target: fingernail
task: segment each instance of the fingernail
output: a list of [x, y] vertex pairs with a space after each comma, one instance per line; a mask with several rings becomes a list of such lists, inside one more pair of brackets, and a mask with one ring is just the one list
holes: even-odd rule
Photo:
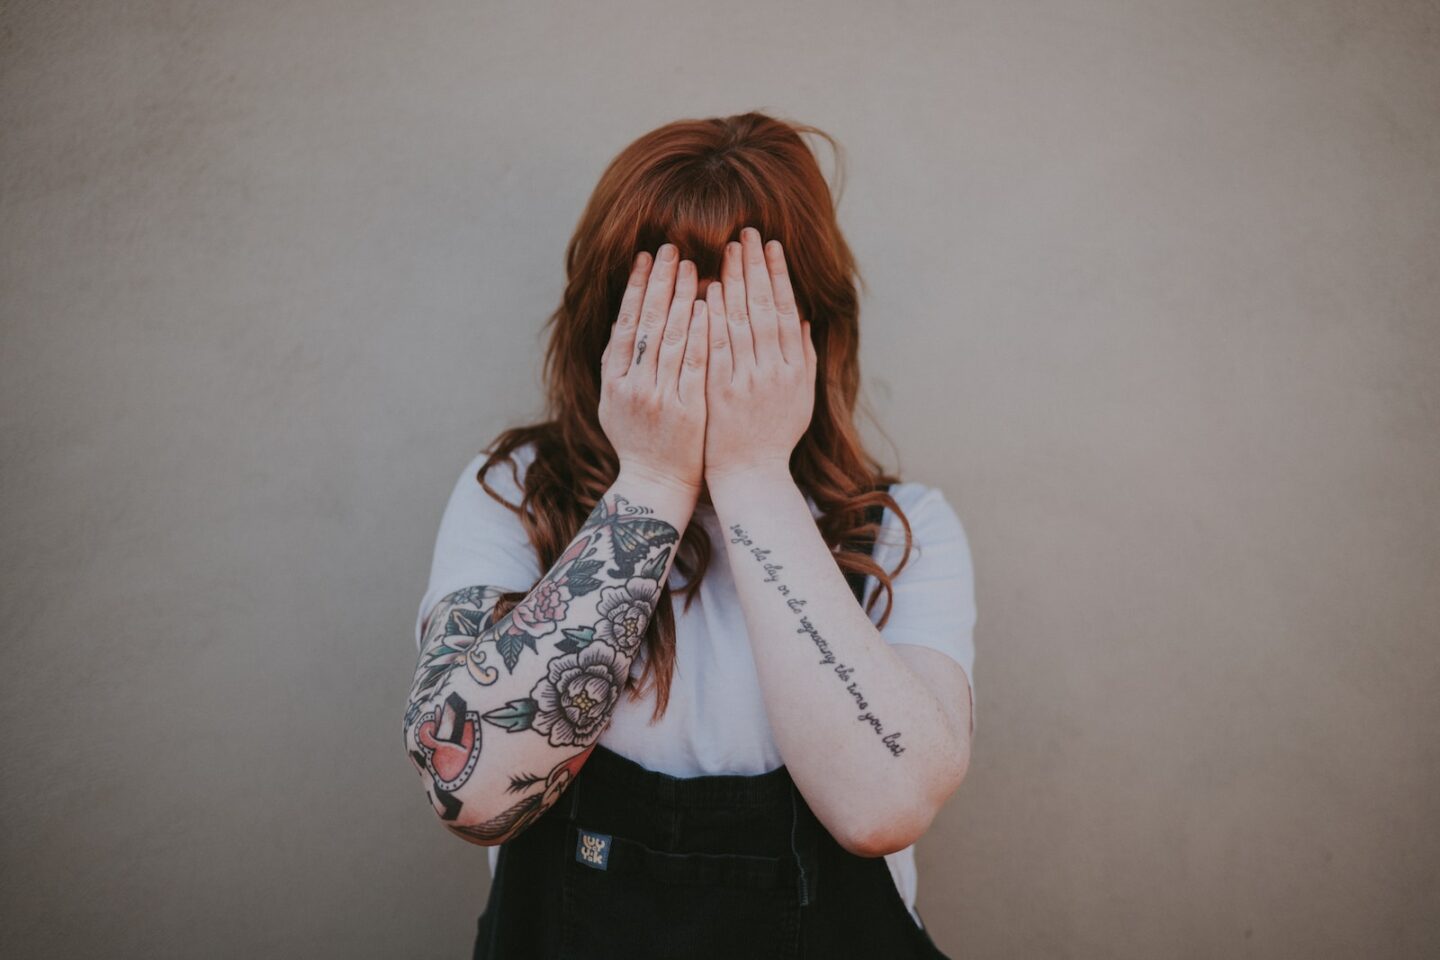
[[641, 267], [648, 266], [650, 261], [650, 255], [645, 251], [640, 251], [636, 257], [636, 265]]
[[752, 227], [745, 227], [742, 231], [742, 235], [747, 235], [750, 239], [759, 240], [759, 234], [758, 230]]
[[660, 260], [668, 262], [675, 259], [677, 249], [675, 245], [667, 242], [660, 247]]

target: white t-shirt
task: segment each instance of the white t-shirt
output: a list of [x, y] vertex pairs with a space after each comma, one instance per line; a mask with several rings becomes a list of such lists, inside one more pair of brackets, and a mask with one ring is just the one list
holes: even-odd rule
[[[715, 774], [755, 775], [773, 770], [783, 764], [770, 728], [720, 525], [711, 506], [700, 504], [690, 522], [704, 524], [711, 534], [713, 554], [697, 595], [687, 611], [675, 603], [676, 661], [669, 703], [661, 720], [652, 726], [653, 695], [637, 702], [622, 696], [599, 744], [650, 769], [681, 777]], [[906, 567], [893, 579], [894, 608], [880, 635], [887, 643], [922, 645], [948, 654], [973, 677], [975, 607], [972, 560], [964, 527], [939, 489], [913, 482], [901, 482], [890, 489], [911, 524], [914, 551]], [[463, 586], [484, 585], [526, 591], [544, 574], [517, 515], [495, 502], [474, 477], [486, 457], [479, 453], [463, 468], [445, 509], [437, 534], [428, 586], [418, 608], [414, 639], [418, 650], [425, 617], [437, 601]], [[885, 858], [902, 899], [918, 924], [914, 906], [917, 882], [913, 844]], [[887, 508], [872, 556], [885, 571], [894, 570], [904, 549], [904, 531]], [[522, 500], [508, 463], [501, 462], [486, 475], [487, 482], [513, 505]], [[529, 444], [515, 453], [521, 479], [534, 453]], [[672, 567], [671, 589], [685, 585], [684, 574]], [[877, 623], [887, 603], [882, 597], [869, 615]], [[640, 675], [645, 650], [632, 663], [632, 676]], [[500, 848], [488, 848], [492, 877]], [[877, 580], [866, 576], [865, 598], [875, 591]], [[821, 512], [807, 495], [813, 514]]]

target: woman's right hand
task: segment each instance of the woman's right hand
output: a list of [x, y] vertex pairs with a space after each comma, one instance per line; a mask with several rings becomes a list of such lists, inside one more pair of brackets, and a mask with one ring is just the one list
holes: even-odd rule
[[600, 424], [619, 457], [621, 472], [636, 478], [660, 483], [697, 498], [703, 482], [708, 350], [708, 319], [705, 299], [696, 300], [697, 276], [693, 261], [677, 261], [677, 248], [665, 242], [653, 260], [647, 252], [638, 253], [601, 361]]

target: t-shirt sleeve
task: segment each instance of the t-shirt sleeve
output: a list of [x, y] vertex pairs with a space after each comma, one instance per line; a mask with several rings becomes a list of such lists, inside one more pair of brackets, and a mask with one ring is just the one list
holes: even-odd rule
[[[462, 470], [443, 512], [435, 542], [427, 587], [419, 604], [413, 638], [418, 651], [423, 640], [426, 618], [435, 604], [450, 593], [468, 586], [491, 586], [507, 591], [528, 590], [540, 577], [537, 558], [518, 515], [494, 499], [478, 482], [477, 473], [487, 456], [478, 453]], [[511, 463], [501, 461], [486, 473], [487, 483], [511, 504], [520, 504], [522, 490], [512, 474]], [[516, 452], [517, 471], [522, 481], [530, 456], [528, 446]]]
[[[973, 678], [974, 631], [977, 615], [972, 557], [965, 528], [940, 489], [919, 484], [898, 484], [890, 491], [908, 519], [913, 537], [911, 556], [903, 569], [892, 578], [893, 604], [889, 618], [879, 632], [890, 644], [914, 644], [940, 651], [955, 660], [964, 669], [971, 693], [970, 726], [974, 729], [975, 709]], [[897, 517], [887, 508], [882, 524], [882, 533], [874, 548], [874, 559], [887, 571], [894, 569], [904, 552], [904, 531]], [[877, 624], [887, 605], [883, 595], [869, 614]], [[879, 584], [871, 575], [867, 579], [867, 600]]]

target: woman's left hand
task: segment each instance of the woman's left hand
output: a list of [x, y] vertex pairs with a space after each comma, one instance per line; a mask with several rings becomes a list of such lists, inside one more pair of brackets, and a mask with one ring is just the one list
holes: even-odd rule
[[741, 242], [729, 241], [724, 252], [720, 282], [711, 283], [705, 292], [710, 318], [710, 345], [706, 384], [707, 413], [704, 446], [704, 469], [707, 482], [754, 469], [776, 469], [788, 475], [790, 456], [811, 422], [815, 394], [816, 354], [810, 334], [810, 321], [799, 316], [781, 245], [774, 239], [763, 247], [758, 231], [748, 226], [741, 231]]

